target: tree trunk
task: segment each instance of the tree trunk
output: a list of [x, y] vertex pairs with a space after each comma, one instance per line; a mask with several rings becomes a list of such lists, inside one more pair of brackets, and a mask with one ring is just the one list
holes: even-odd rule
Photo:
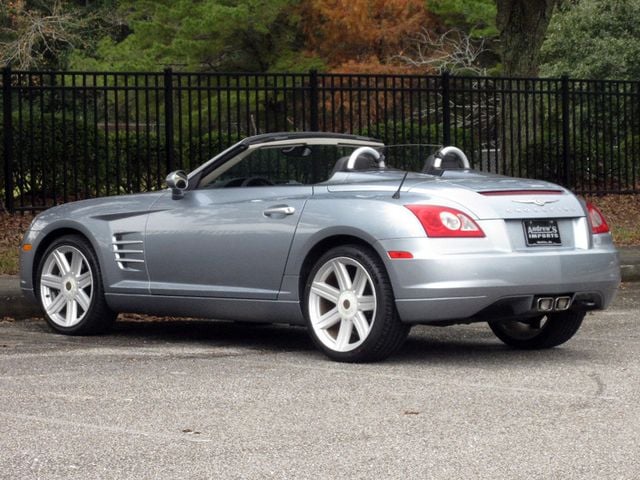
[[[503, 70], [505, 75], [511, 77], [538, 77], [539, 54], [554, 8], [563, 0], [496, 0], [497, 6], [496, 24], [499, 32]], [[528, 158], [528, 143], [537, 141], [531, 127], [533, 118], [536, 114], [533, 101], [534, 96], [529, 94], [528, 89], [524, 80], [509, 81], [508, 91], [504, 94], [502, 107], [505, 111], [502, 117], [504, 133], [500, 147], [502, 158], [507, 166], [507, 173], [517, 176], [531, 176], [529, 164], [540, 160]]]
[[505, 76], [534, 77], [538, 74], [539, 53], [555, 6], [559, 4], [561, 0], [497, 0], [497, 11], [496, 22], [500, 35], [502, 60]]

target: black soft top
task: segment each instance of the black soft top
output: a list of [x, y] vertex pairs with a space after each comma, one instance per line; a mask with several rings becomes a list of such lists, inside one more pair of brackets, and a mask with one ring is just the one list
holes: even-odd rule
[[378, 143], [384, 143], [380, 140], [369, 137], [355, 135], [326, 132], [278, 132], [276, 133], [270, 133], [262, 134], [245, 138], [239, 143], [245, 145], [249, 145], [286, 140], [291, 140], [307, 138], [335, 138], [348, 141], [349, 140], [353, 140], [366, 141]]

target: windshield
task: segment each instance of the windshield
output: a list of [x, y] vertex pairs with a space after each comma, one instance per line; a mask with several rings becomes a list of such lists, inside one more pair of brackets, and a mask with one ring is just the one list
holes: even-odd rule
[[284, 185], [303, 185], [316, 184], [327, 180], [333, 175], [335, 166], [340, 159], [348, 159], [352, 152], [361, 145], [335, 145], [302, 143], [298, 144], [265, 146], [249, 150], [226, 163], [206, 177], [200, 184], [200, 188], [225, 188], [241, 186]]

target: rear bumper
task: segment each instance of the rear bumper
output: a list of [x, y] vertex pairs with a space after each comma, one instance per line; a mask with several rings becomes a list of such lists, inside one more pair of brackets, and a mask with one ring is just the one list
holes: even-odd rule
[[[539, 249], [523, 252], [487, 252], [456, 254], [437, 254], [422, 251], [415, 239], [382, 241], [383, 250], [405, 250], [413, 253], [415, 258], [408, 260], [386, 260], [387, 268], [393, 285], [397, 308], [401, 319], [408, 323], [435, 323], [443, 321], [474, 321], [474, 317], [491, 310], [495, 306], [509, 304], [514, 314], [527, 313], [533, 307], [535, 297], [549, 295], [569, 295], [573, 298], [591, 298], [594, 304], [590, 308], [606, 308], [613, 299], [620, 281], [620, 272], [618, 254], [613, 246], [607, 245], [587, 250], [551, 250]], [[576, 302], [575, 308], [585, 308]]]
[[483, 294], [473, 297], [450, 297], [402, 300], [396, 300], [396, 304], [401, 320], [406, 323], [417, 324], [442, 323], [446, 324], [455, 323], [467, 323], [494, 320], [520, 316], [524, 317], [532, 315], [534, 311], [536, 298], [558, 295], [569, 295], [572, 299], [588, 298], [593, 307], [585, 308], [582, 304], [573, 306], [569, 309], [585, 310], [605, 308], [614, 298], [617, 288], [606, 285], [598, 289], [581, 289], [563, 286], [562, 291], [549, 291], [553, 289], [545, 287], [532, 294], [513, 293], [512, 295], [505, 294], [504, 290], [498, 291], [488, 289], [478, 292]]

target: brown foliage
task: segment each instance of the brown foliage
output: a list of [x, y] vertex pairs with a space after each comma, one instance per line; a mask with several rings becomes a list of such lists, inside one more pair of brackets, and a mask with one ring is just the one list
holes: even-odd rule
[[[398, 54], [410, 36], [433, 23], [423, 0], [310, 0], [303, 5], [303, 28], [306, 38], [306, 44], [314, 53], [325, 59], [334, 71], [368, 73], [389, 73], [388, 59]], [[392, 71], [399, 73], [396, 65]]]
[[377, 56], [372, 56], [358, 61], [354, 60], [348, 60], [338, 65], [331, 69], [331, 73], [346, 74], [351, 74], [392, 75], [401, 75], [405, 74], [416, 75], [416, 70], [413, 66], [406, 64], [388, 62], [383, 64]]
[[18, 271], [18, 261], [19, 251], [22, 239], [31, 222], [33, 215], [29, 213], [12, 215], [0, 212], [0, 274], [16, 274]]

